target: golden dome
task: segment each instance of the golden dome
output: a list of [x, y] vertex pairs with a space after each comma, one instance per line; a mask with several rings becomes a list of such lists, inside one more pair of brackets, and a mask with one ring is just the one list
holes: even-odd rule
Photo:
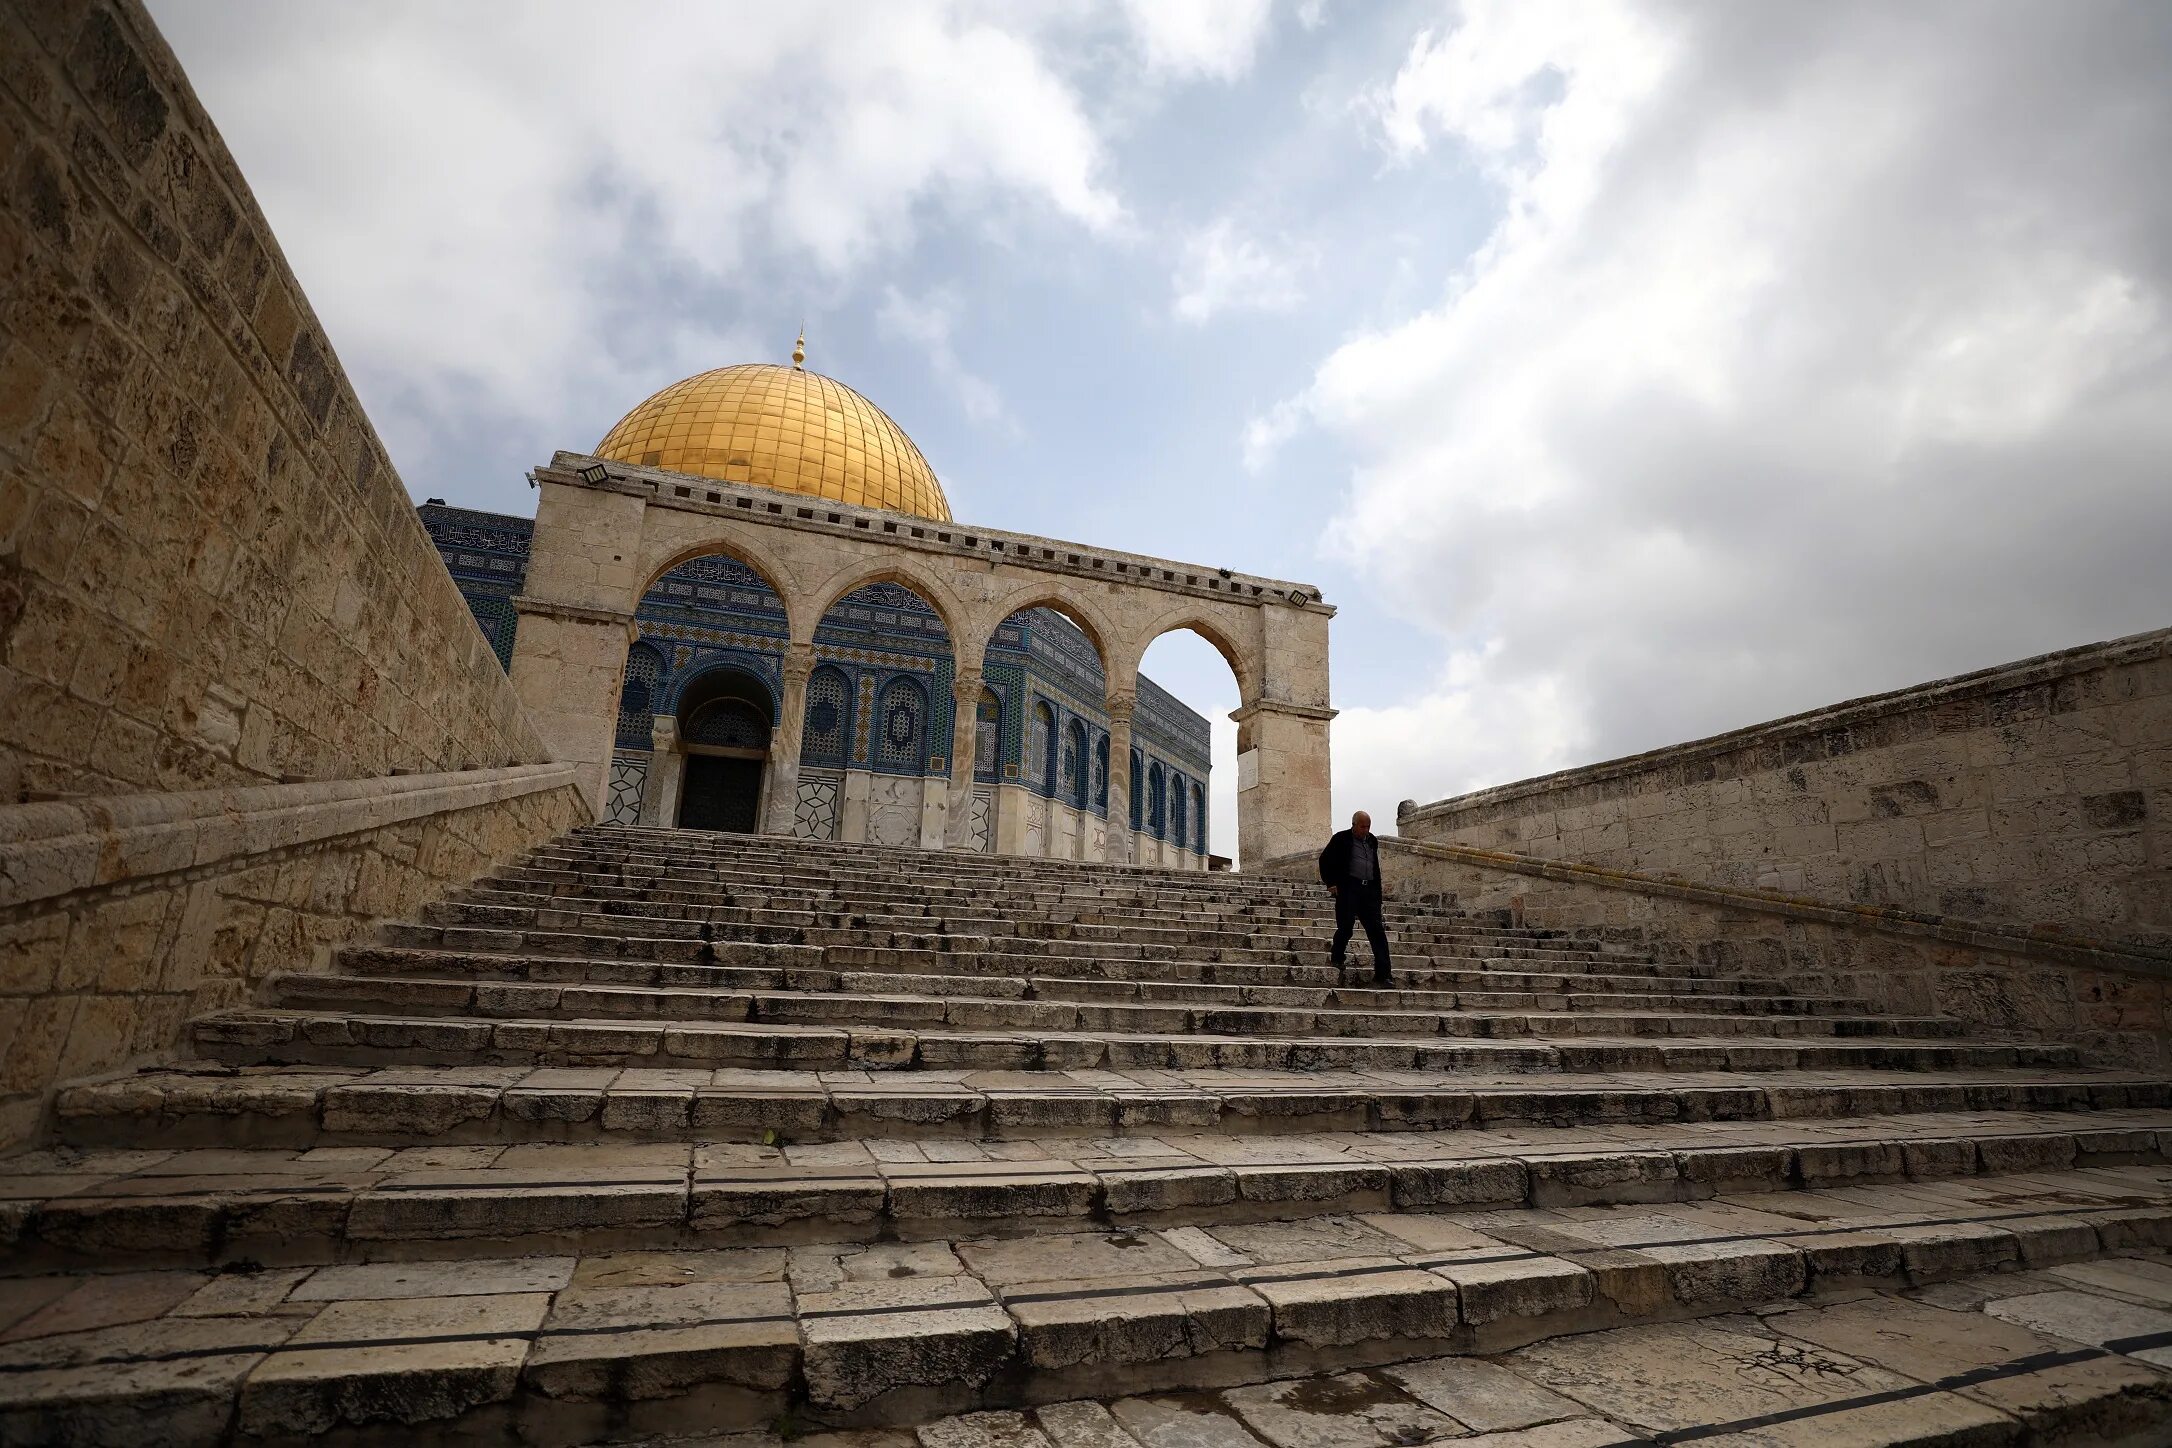
[[743, 363], [702, 372], [658, 391], [623, 417], [595, 449], [598, 457], [947, 521], [952, 517], [944, 493], [922, 453], [898, 425], [859, 393], [827, 377], [795, 367]]

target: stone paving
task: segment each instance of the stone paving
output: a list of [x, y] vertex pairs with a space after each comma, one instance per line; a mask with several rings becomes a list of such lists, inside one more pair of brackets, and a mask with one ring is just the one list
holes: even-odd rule
[[870, 1448], [1129, 1448], [1498, 1442], [2138, 1441], [2172, 1418], [2172, 1294], [2143, 1290], [2172, 1274], [2172, 1082], [2082, 1065], [2069, 1047], [1869, 1014], [1847, 977], [1771, 979], [1675, 964], [1430, 906], [1397, 919], [1398, 986], [1343, 985], [1324, 964], [1322, 902], [1296, 883], [593, 828], [569, 836], [248, 1007], [198, 1022], [198, 1057], [65, 1090], [53, 1144], [0, 1165], [0, 1442], [445, 1441], [566, 1445], [698, 1433], [856, 1434]]

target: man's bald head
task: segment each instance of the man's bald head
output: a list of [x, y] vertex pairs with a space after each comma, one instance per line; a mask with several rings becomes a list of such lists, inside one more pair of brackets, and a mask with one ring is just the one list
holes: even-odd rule
[[1371, 833], [1371, 816], [1365, 811], [1361, 810], [1354, 813], [1351, 820], [1351, 828], [1354, 833], [1361, 835]]

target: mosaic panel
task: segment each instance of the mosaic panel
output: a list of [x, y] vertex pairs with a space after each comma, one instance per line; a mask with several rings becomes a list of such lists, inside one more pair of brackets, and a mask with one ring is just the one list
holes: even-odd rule
[[969, 803], [967, 838], [974, 849], [982, 853], [991, 853], [994, 847], [996, 802], [994, 788], [986, 786], [975, 788]]
[[836, 838], [842, 782], [841, 775], [833, 772], [802, 772], [798, 780], [795, 804], [794, 834], [797, 839], [831, 840]]
[[650, 761], [649, 756], [615, 755], [610, 764], [604, 822], [617, 825], [633, 825], [638, 823]]

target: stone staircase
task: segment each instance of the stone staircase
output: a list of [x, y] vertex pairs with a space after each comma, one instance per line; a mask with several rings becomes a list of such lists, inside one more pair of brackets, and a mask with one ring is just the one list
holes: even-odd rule
[[[1372, 989], [1360, 940], [1347, 985], [1326, 962], [1327, 900], [1305, 882], [599, 827], [581, 830], [334, 957], [330, 973], [277, 978], [265, 1002], [195, 1022], [196, 1059], [66, 1090], [53, 1147], [0, 1164], [0, 1442], [282, 1441], [316, 1437], [555, 1444], [830, 1424], [927, 1424], [950, 1412], [1266, 1382], [1513, 1349], [1574, 1334], [1663, 1332], [1676, 1321], [2017, 1273], [2172, 1246], [2172, 1081], [2082, 1065], [2072, 1047], [1982, 1035], [1948, 1019], [1880, 1017], [1838, 979], [1740, 977], [1428, 907], [1392, 911], [1397, 983]], [[2084, 1400], [2096, 1442], [2172, 1420], [2172, 1379], [2141, 1366], [2044, 1419], [2009, 1406], [1985, 1410], [2058, 1442]], [[1067, 1448], [1049, 1411], [1034, 1420], [950, 1420], [941, 1444]], [[2172, 1352], [2145, 1330], [2095, 1352]]]

